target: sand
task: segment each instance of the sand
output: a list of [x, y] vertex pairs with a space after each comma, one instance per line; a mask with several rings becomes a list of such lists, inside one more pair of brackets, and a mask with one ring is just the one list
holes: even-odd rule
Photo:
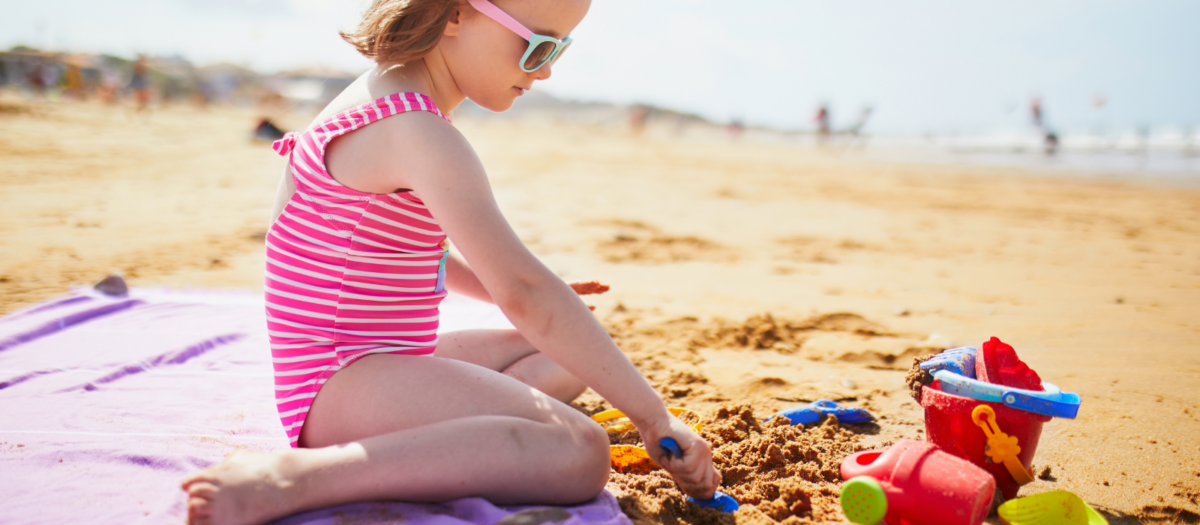
[[[838, 521], [828, 474], [849, 451], [923, 436], [922, 412], [909, 394], [904, 378], [913, 358], [936, 349], [1003, 338], [1047, 381], [1084, 396], [1080, 417], [1047, 423], [1034, 464], [1051, 471], [1021, 493], [1069, 489], [1103, 511], [1113, 523], [1200, 523], [1200, 256], [1200, 189], [1021, 169], [872, 163], [840, 149], [818, 150], [780, 138], [748, 136], [737, 142], [702, 132], [677, 137], [653, 127], [637, 138], [622, 130], [526, 120], [463, 118], [457, 122], [487, 165], [500, 204], [521, 237], [548, 266], [569, 281], [599, 280], [613, 289], [588, 300], [614, 337], [671, 405], [693, 408], [717, 427], [721, 413], [764, 415], [823, 397], [866, 408], [878, 416], [877, 424], [766, 428], [715, 447], [734, 456], [720, 464], [732, 491], [746, 501], [736, 521]], [[248, 109], [169, 107], [138, 116], [129, 107], [88, 104], [33, 106], [8, 98], [0, 108], [0, 298], [0, 311], [9, 312], [120, 270], [133, 286], [262, 288], [262, 239], [282, 158], [247, 137], [258, 113]], [[612, 488], [641, 523], [703, 522], [705, 518], [681, 507], [669, 481], [614, 475]], [[768, 443], [786, 430], [781, 463], [761, 471], [743, 461], [780, 461]], [[290, 129], [307, 123], [307, 115], [284, 115], [280, 122]], [[819, 449], [810, 469], [787, 470]], [[598, 408], [600, 401], [588, 393], [580, 406]]]
[[773, 418], [767, 423], [760, 423], [765, 414], [756, 414], [750, 406], [733, 404], [719, 407], [703, 420], [704, 426], [701, 435], [713, 445], [714, 463], [723, 474], [722, 491], [739, 501], [740, 508], [732, 515], [688, 504], [670, 477], [661, 470], [650, 472], [614, 473], [610, 483], [625, 513], [639, 525], [680, 522], [708, 525], [736, 523], [766, 525], [778, 523], [794, 524], [843, 520], [838, 501], [840, 480], [839, 467], [842, 458], [863, 448], [857, 433], [839, 427], [835, 416], [819, 426], [793, 426], [784, 418]]

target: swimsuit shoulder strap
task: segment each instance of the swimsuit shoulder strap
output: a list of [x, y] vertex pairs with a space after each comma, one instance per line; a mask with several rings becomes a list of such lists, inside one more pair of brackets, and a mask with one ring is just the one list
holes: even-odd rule
[[423, 94], [412, 92], [391, 94], [343, 111], [302, 132], [290, 132], [273, 144], [273, 149], [282, 156], [288, 155], [306, 135], [316, 139], [312, 145], [318, 145], [323, 159], [324, 148], [332, 139], [371, 123], [393, 115], [413, 111], [427, 111], [435, 114], [450, 123], [450, 118], [439, 109], [430, 97]]
[[273, 144], [273, 149], [282, 156], [290, 156], [291, 171], [298, 188], [309, 187], [358, 199], [379, 198], [377, 194], [364, 193], [344, 186], [330, 175], [325, 164], [325, 149], [333, 139], [387, 117], [413, 111], [426, 111], [435, 114], [450, 123], [449, 117], [440, 111], [431, 98], [419, 93], [407, 92], [391, 94], [343, 111], [302, 132], [290, 132]]

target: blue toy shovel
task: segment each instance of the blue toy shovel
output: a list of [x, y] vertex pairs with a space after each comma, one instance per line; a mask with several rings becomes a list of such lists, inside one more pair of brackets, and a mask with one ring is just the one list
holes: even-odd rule
[[918, 366], [923, 370], [930, 373], [940, 370], [950, 371], [962, 376], [974, 379], [976, 375], [975, 368], [977, 349], [972, 347], [960, 347], [946, 350], [923, 362]]
[[827, 399], [821, 399], [807, 405], [786, 410], [775, 415], [787, 417], [792, 425], [814, 423], [820, 421], [823, 415], [835, 415], [840, 423], [852, 424], [868, 422], [874, 419], [872, 415], [863, 408], [844, 408], [834, 401]]
[[[712, 498], [704, 500], [696, 500], [688, 495], [687, 500], [701, 507], [713, 509], [723, 512], [731, 513], [739, 509], [739, 503], [729, 495], [719, 492], [715, 492]], [[663, 450], [669, 458], [678, 457], [683, 458], [683, 451], [674, 438], [668, 437], [660, 440], [658, 444]]]

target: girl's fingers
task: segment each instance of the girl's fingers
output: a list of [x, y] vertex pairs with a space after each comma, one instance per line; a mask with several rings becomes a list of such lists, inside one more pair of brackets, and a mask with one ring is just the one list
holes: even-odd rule
[[720, 483], [720, 475], [713, 466], [711, 462], [711, 454], [708, 450], [707, 444], [698, 439], [685, 449], [683, 458], [672, 455], [667, 455], [667, 448], [662, 451], [665, 461], [660, 463], [672, 476], [685, 494], [698, 499], [706, 499], [712, 497]]
[[698, 499], [710, 499], [721, 483], [721, 476], [713, 466], [711, 446], [689, 427], [673, 417], [665, 421], [661, 427], [647, 427], [642, 430], [647, 449], [654, 461], [667, 471], [685, 494]]
[[708, 473], [693, 473], [693, 475], [688, 477], [693, 479], [682, 479], [680, 476], [675, 478], [681, 489], [684, 493], [694, 498], [702, 500], [711, 498], [720, 484], [714, 483], [713, 472]]
[[703, 484], [699, 491], [705, 494], [704, 499], [712, 498], [715, 494], [720, 486], [719, 478], [719, 474], [715, 474], [715, 472], [710, 474], [710, 478]]

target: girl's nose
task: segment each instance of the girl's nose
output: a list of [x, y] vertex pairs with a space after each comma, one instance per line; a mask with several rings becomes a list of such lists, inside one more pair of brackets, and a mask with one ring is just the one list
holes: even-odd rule
[[549, 64], [547, 64], [533, 72], [531, 74], [535, 80], [545, 80], [551, 77], [552, 72], [551, 70], [552, 66]]

